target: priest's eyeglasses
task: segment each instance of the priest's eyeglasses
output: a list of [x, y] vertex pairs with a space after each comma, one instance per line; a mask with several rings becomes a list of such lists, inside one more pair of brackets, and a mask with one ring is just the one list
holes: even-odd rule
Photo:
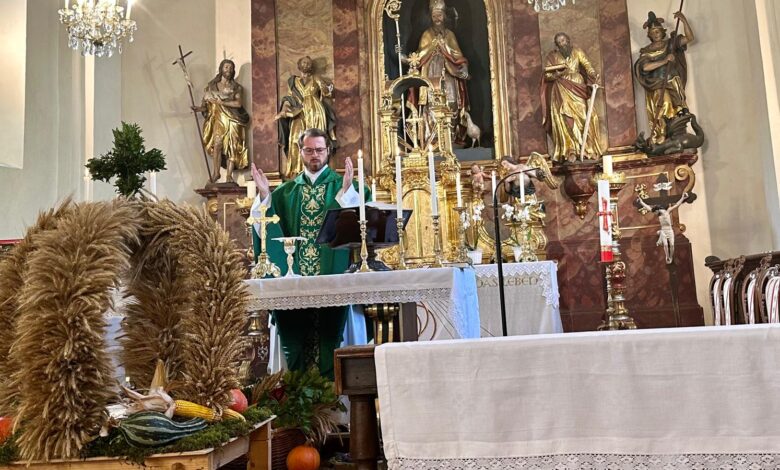
[[320, 147], [314, 148], [304, 147], [301, 149], [303, 154], [307, 156], [313, 156], [315, 153], [319, 155], [323, 155], [327, 153], [327, 148]]

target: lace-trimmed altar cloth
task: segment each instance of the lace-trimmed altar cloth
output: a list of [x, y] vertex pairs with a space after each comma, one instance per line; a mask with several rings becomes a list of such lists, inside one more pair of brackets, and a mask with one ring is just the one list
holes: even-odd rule
[[[553, 260], [521, 263], [503, 263], [508, 335], [517, 335], [563, 333], [559, 307], [559, 295], [557, 279], [557, 265]], [[479, 299], [480, 321], [483, 337], [502, 336], [502, 329], [498, 288], [498, 270], [496, 264], [475, 265], [477, 277], [477, 290]]]
[[[780, 325], [741, 325], [735, 326], [578, 333], [380, 345], [376, 350], [376, 367], [384, 450], [391, 470], [424, 469], [612, 469], [749, 469], [780, 468]], [[414, 364], [415, 374], [409, 374], [409, 364]]]
[[478, 338], [480, 334], [479, 306], [477, 302], [475, 273], [473, 269], [446, 267], [442, 268], [414, 269], [395, 271], [341, 274], [322, 276], [249, 280], [245, 281], [250, 294], [250, 310], [281, 310], [349, 305], [358, 304], [420, 302], [435, 305], [434, 310], [438, 323], [456, 338]]

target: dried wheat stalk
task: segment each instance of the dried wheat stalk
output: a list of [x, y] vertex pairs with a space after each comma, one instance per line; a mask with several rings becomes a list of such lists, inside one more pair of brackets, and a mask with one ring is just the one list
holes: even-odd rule
[[16, 415], [23, 426], [17, 442], [21, 456], [25, 459], [73, 458], [102, 424], [105, 407], [114, 396], [111, 362], [106, 350], [104, 313], [110, 304], [109, 289], [115, 286], [128, 267], [130, 252], [138, 242], [139, 212], [135, 202], [120, 199], [110, 202], [81, 204], [62, 216], [54, 230], [45, 231], [36, 237], [37, 250], [28, 256], [28, 269], [20, 296], [16, 339], [11, 349], [11, 357], [22, 367], [13, 375], [19, 384], [19, 401]]
[[243, 332], [246, 321], [246, 311], [248, 296], [243, 285], [244, 273], [238, 252], [227, 234], [203, 210], [175, 205], [169, 201], [163, 201], [158, 204], [147, 205], [145, 217], [163, 233], [170, 234], [170, 249], [179, 263], [179, 273], [186, 281], [191, 307], [182, 313], [182, 328], [185, 333], [181, 343], [182, 359], [181, 371], [182, 384], [176, 391], [177, 397], [212, 407], [219, 411], [231, 403], [230, 389], [235, 388], [239, 385], [237, 370], [246, 346]]
[[15, 407], [18, 400], [18, 385], [13, 380], [14, 373], [18, 370], [19, 366], [10, 356], [10, 349], [16, 333], [16, 323], [18, 312], [18, 297], [23, 285], [23, 281], [27, 268], [27, 258], [36, 248], [35, 238], [41, 233], [55, 228], [58, 220], [63, 214], [71, 210], [73, 206], [69, 198], [61, 203], [59, 207], [40, 213], [35, 224], [28, 229], [23, 240], [11, 250], [11, 252], [0, 261], [0, 416], [9, 416], [15, 414]]
[[180, 323], [182, 313], [189, 308], [189, 294], [186, 280], [179, 273], [179, 262], [163, 241], [167, 241], [167, 237], [158, 237], [159, 229], [144, 218], [142, 249], [132, 259], [135, 274], [129, 280], [125, 294], [129, 301], [124, 312], [123, 335], [118, 339], [122, 347], [120, 354], [120, 361], [124, 366], [126, 374], [138, 386], [147, 387], [154, 374], [155, 364], [158, 359], [164, 361], [171, 380], [178, 380], [181, 367], [182, 327]]

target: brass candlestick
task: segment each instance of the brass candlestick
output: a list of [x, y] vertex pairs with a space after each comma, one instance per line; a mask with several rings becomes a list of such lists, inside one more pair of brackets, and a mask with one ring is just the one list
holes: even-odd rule
[[618, 196], [620, 191], [626, 184], [625, 173], [618, 172], [606, 175], [602, 174], [597, 177], [609, 181], [610, 201], [610, 215], [612, 219], [612, 231], [613, 243], [612, 247], [613, 261], [606, 263], [607, 307], [605, 320], [599, 325], [598, 330], [610, 330], [633, 329], [637, 328], [634, 320], [629, 314], [628, 310], [625, 306], [625, 292], [626, 264], [622, 260], [619, 241], [622, 235], [619, 225], [618, 206]]
[[468, 255], [468, 251], [466, 241], [466, 237], [465, 218], [468, 217], [467, 210], [468, 212], [468, 207], [459, 206], [454, 208], [458, 215], [458, 248], [455, 262], [458, 264], [472, 264], [472, 260]]
[[398, 269], [403, 270], [408, 269], [405, 259], [405, 237], [404, 222], [403, 217], [399, 218], [396, 218], [396, 222], [399, 241], [398, 240], [399, 254], [399, 262]]
[[355, 272], [370, 272], [371, 270], [368, 264], [367, 234], [367, 229], [366, 224], [368, 223], [364, 220], [360, 220], [361, 248], [360, 252], [361, 260], [361, 267]]
[[521, 208], [519, 213], [520, 221], [519, 232], [521, 240], [519, 245], [521, 252], [517, 260], [520, 262], [533, 262], [538, 261], [538, 257], [531, 243], [532, 232], [530, 224], [530, 210], [533, 203], [520, 203]]
[[244, 198], [237, 198], [235, 201], [240, 215], [246, 218], [245, 223], [245, 232], [247, 236], [248, 243], [248, 247], [246, 252], [246, 256], [250, 262], [250, 266], [254, 266], [254, 250], [252, 234], [252, 229], [253, 223], [249, 222], [251, 207], [254, 200], [252, 198], [246, 197]]
[[439, 215], [433, 215], [432, 219], [434, 242], [434, 251], [435, 259], [432, 267], [444, 267], [443, 260], [441, 234], [439, 222]]

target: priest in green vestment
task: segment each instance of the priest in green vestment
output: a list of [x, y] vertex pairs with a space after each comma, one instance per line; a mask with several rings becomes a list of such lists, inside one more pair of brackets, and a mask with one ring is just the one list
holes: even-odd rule
[[[334, 250], [326, 245], [315, 244], [315, 240], [328, 210], [341, 207], [353, 207], [359, 205], [359, 196], [354, 178], [354, 168], [350, 157], [345, 160], [345, 173], [342, 177], [328, 166], [330, 149], [327, 143], [327, 135], [320, 129], [308, 129], [302, 133], [298, 141], [305, 170], [293, 179], [285, 182], [271, 192], [268, 178], [252, 164], [252, 172], [257, 188], [258, 195], [252, 207], [252, 216], [259, 217], [259, 206], [263, 204], [269, 207], [266, 216], [279, 215], [280, 224], [269, 224], [267, 230], [267, 249], [269, 257], [285, 274], [287, 265], [282, 243], [272, 240], [277, 237], [302, 236], [306, 241], [301, 241], [295, 254], [294, 271], [304, 276], [338, 274], [343, 273], [349, 266], [349, 254], [347, 250]], [[341, 343], [347, 315], [347, 307], [324, 308], [274, 311], [272, 315], [279, 332], [282, 347], [289, 370], [305, 370], [317, 364], [322, 375], [333, 379], [333, 352]], [[252, 235], [255, 243], [255, 253], [259, 253], [259, 240], [257, 226]], [[367, 190], [366, 200], [371, 199]]]

